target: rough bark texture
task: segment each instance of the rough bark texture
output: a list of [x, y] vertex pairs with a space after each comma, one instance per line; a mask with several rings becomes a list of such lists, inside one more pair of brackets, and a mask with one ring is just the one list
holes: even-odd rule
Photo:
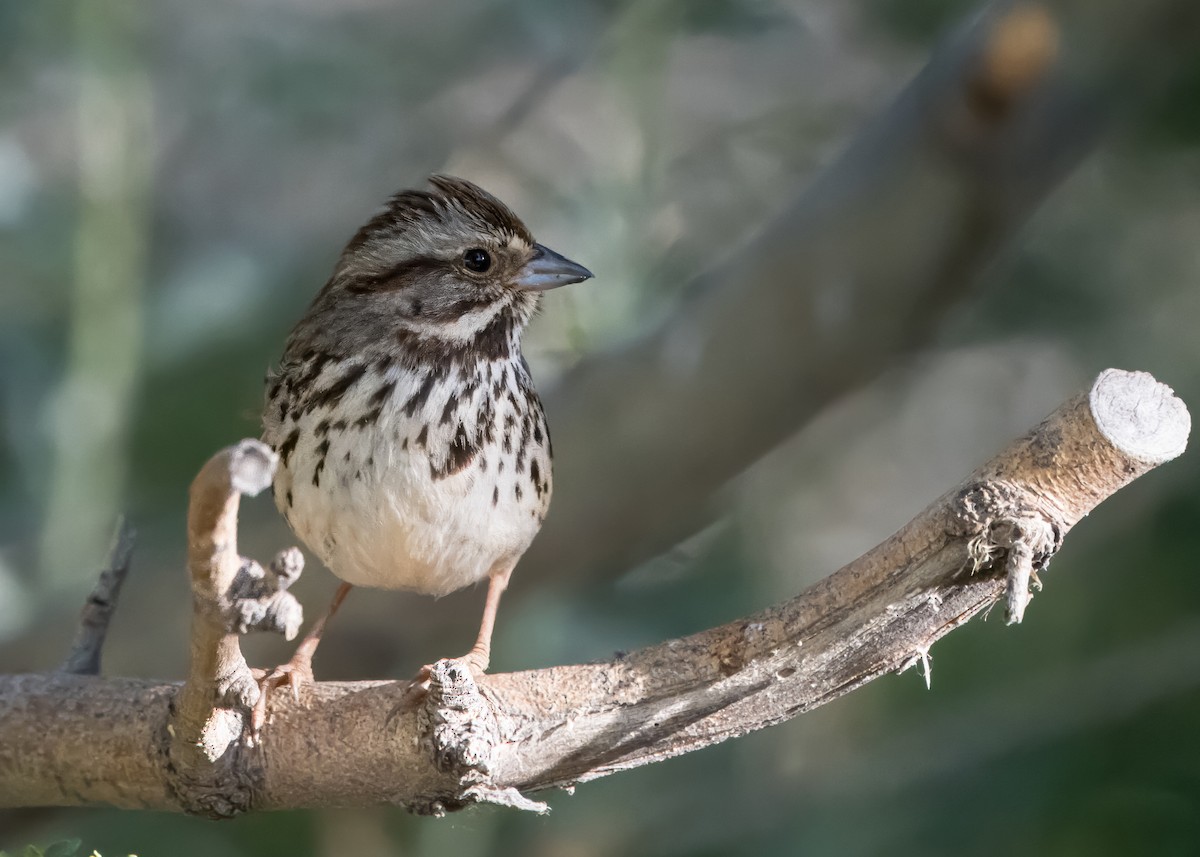
[[405, 682], [317, 683], [298, 704], [285, 693], [273, 697], [268, 724], [256, 742], [248, 727], [254, 692], [224, 605], [237, 556], [234, 527], [239, 463], [268, 461], [255, 441], [246, 441], [209, 461], [193, 486], [190, 542], [196, 613], [193, 665], [186, 685], [53, 674], [0, 677], [0, 806], [107, 804], [196, 812], [220, 818], [243, 810], [390, 803], [433, 814], [481, 801], [537, 810], [544, 808], [521, 793], [580, 782], [680, 754], [789, 719], [885, 674], [924, 661], [933, 642], [1009, 593], [1009, 614], [1017, 620], [1026, 603], [1025, 581], [1047, 564], [1072, 526], [1114, 491], [1183, 451], [1191, 425], [1186, 408], [1165, 386], [1145, 374], [1111, 370], [876, 548], [790, 601], [741, 620], [601, 663], [486, 677], [478, 686], [463, 664], [449, 659], [435, 664], [431, 692], [420, 703], [407, 704]]

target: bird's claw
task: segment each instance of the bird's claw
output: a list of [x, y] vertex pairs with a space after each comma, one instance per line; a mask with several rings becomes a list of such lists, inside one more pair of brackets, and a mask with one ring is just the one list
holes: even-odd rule
[[428, 693], [430, 688], [432, 672], [432, 664], [423, 665], [414, 678], [410, 680], [402, 695], [399, 707], [406, 710], [414, 708], [424, 700]]
[[259, 735], [266, 721], [268, 703], [273, 692], [283, 686], [287, 686], [290, 690], [294, 702], [299, 703], [302, 688], [312, 684], [314, 680], [310, 661], [305, 658], [294, 658], [290, 661], [277, 666], [269, 671], [258, 669], [252, 670], [259, 687], [259, 695], [251, 713], [251, 730], [255, 736]]
[[[424, 664], [405, 689], [401, 702], [401, 708], [413, 708], [420, 704], [428, 694], [431, 684], [434, 664]], [[465, 655], [452, 659], [467, 666], [476, 682], [486, 674], [488, 663], [487, 656], [475, 650], [473, 650]]]

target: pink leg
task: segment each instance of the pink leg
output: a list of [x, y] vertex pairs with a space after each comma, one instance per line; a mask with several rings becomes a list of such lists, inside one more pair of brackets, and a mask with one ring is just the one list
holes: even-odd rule
[[490, 662], [491, 641], [497, 612], [501, 597], [507, 586], [513, 567], [509, 566], [505, 570], [491, 574], [482, 619], [476, 642], [464, 658], [480, 673], [486, 672]]
[[312, 660], [328, 622], [336, 613], [352, 587], [347, 583], [342, 583], [337, 590], [325, 614], [317, 620], [299, 644], [289, 661], [259, 676], [260, 695], [252, 713], [251, 725], [254, 732], [260, 731], [266, 719], [266, 710], [270, 695], [278, 687], [285, 685], [290, 686], [294, 699], [298, 700], [301, 686], [313, 682]]
[[316, 621], [298, 646], [289, 663], [298, 663], [306, 665], [311, 674], [311, 662], [328, 622], [336, 613], [352, 587], [350, 583], [342, 583], [337, 590], [326, 613]]
[[[477, 639], [470, 651], [459, 659], [465, 660], [476, 675], [485, 674], [490, 662], [490, 650], [496, 615], [501, 597], [506, 588], [514, 566], [509, 566], [491, 574], [483, 614]], [[410, 683], [400, 704], [405, 707], [410, 707], [417, 704], [425, 695], [429, 688], [432, 664], [427, 664], [421, 668], [417, 675]]]

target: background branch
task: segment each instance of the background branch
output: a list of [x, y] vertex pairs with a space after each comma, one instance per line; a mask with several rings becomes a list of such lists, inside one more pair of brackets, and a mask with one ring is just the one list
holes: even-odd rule
[[[209, 714], [240, 719], [240, 730], [215, 760], [206, 744], [205, 761], [221, 763], [222, 778], [203, 777], [202, 801], [191, 790], [199, 780], [167, 738], [170, 765], [160, 755], [164, 733], [180, 736], [172, 710], [196, 705], [197, 688], [211, 688], [219, 671], [194, 667], [185, 688], [124, 680], [97, 682], [59, 674], [0, 677], [0, 805], [108, 803], [229, 815], [241, 809], [392, 803], [435, 814], [481, 800], [540, 810], [520, 792], [577, 783], [680, 754], [778, 723], [830, 701], [880, 675], [926, 659], [931, 644], [1012, 590], [1004, 578], [1043, 569], [1073, 525], [1118, 488], [1184, 451], [1191, 417], [1170, 390], [1145, 374], [1111, 370], [873, 550], [789, 602], [711, 630], [598, 663], [486, 677], [478, 687], [462, 664], [448, 659], [435, 665], [430, 695], [415, 709], [405, 707], [406, 682], [318, 683], [301, 705], [282, 694], [274, 698], [260, 748], [248, 741], [248, 707], [216, 698]], [[196, 558], [208, 557], [197, 580], [197, 634], [211, 651], [221, 629], [205, 602], [224, 590], [204, 588], [234, 548], [229, 525], [231, 459], [251, 441], [215, 457], [196, 480], [228, 491], [224, 509], [213, 515], [212, 494], [194, 487], [190, 539]], [[1029, 569], [1014, 569], [1013, 555], [1027, 557]], [[97, 710], [107, 712], [103, 724], [90, 717]]]
[[108, 628], [119, 599], [121, 589], [130, 567], [136, 532], [123, 517], [118, 522], [105, 566], [81, 613], [79, 628], [69, 654], [60, 669], [64, 672], [80, 675], [98, 675], [101, 667], [101, 655]]
[[[517, 580], [571, 581], [618, 574], [707, 524], [718, 511], [717, 491], [840, 396], [864, 384], [930, 339], [954, 302], [974, 289], [996, 254], [1007, 246], [1043, 200], [1096, 146], [1112, 112], [1160, 86], [1167, 62], [1195, 55], [1197, 7], [1169, 1], [1140, 6], [1137, 21], [1104, 5], [993, 3], [943, 45], [889, 109], [862, 128], [841, 155], [752, 239], [692, 285], [692, 295], [660, 327], [634, 343], [586, 358], [544, 397], [555, 440], [557, 485], [552, 516], [521, 565]], [[1152, 52], [1156, 63], [1134, 59]]]

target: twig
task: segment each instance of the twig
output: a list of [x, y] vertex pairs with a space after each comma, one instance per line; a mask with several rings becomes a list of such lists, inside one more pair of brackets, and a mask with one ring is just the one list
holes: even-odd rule
[[[189, 689], [129, 680], [97, 682], [59, 674], [0, 677], [0, 806], [58, 805], [97, 802], [228, 815], [240, 810], [398, 803], [419, 812], [439, 813], [480, 801], [540, 810], [523, 792], [566, 786], [702, 748], [789, 719], [927, 655], [932, 644], [1005, 595], [1011, 550], [1027, 546], [1034, 571], [1043, 569], [1073, 525], [1120, 487], [1184, 451], [1191, 417], [1171, 391], [1146, 374], [1110, 371], [872, 551], [791, 601], [729, 624], [600, 663], [486, 677], [477, 684], [460, 662], [435, 664], [429, 696], [415, 710], [405, 707], [407, 682], [318, 683], [302, 705], [285, 693], [272, 698], [272, 720], [258, 748], [250, 748], [243, 728], [249, 712], [216, 699], [209, 717], [229, 718], [221, 755], [201, 757], [202, 783], [168, 734]], [[207, 687], [213, 673], [204, 672], [198, 682]], [[213, 496], [194, 492], [197, 503]]]
[[100, 673], [102, 651], [109, 625], [119, 599], [121, 588], [128, 573], [137, 532], [121, 517], [118, 521], [105, 566], [82, 611], [76, 636], [60, 671], [78, 675], [96, 675]]

